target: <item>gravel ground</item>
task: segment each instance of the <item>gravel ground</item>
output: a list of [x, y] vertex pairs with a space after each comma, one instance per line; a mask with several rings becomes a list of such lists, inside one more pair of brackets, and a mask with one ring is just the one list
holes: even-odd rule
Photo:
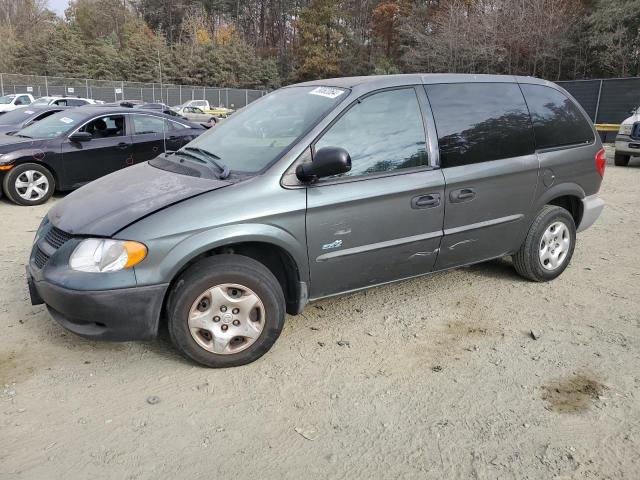
[[36, 227], [51, 204], [33, 208], [18, 207], [1, 200], [0, 305], [0, 478], [23, 479], [327, 478], [636, 479], [640, 468], [640, 256], [640, 218], [635, 214], [640, 196], [640, 161], [627, 168], [608, 167], [601, 193], [608, 205], [597, 224], [580, 236], [571, 266], [559, 279], [544, 285], [521, 280], [505, 259], [311, 304], [301, 316], [290, 318], [272, 351], [250, 366], [224, 370], [207, 370], [188, 363], [174, 352], [165, 336], [153, 343], [94, 343], [64, 332], [41, 306], [30, 306], [24, 278], [24, 266]]

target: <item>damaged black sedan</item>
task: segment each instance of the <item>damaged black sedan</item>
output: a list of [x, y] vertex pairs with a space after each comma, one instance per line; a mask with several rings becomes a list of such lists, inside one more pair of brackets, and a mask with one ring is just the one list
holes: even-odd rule
[[205, 131], [201, 125], [157, 112], [146, 111], [134, 112], [127, 108], [86, 106], [58, 112], [9, 135], [0, 135], [0, 178], [4, 194], [11, 200], [20, 205], [37, 205], [46, 202], [55, 191], [66, 191], [73, 190], [91, 181], [122, 168], [149, 160], [166, 151], [177, 150]]

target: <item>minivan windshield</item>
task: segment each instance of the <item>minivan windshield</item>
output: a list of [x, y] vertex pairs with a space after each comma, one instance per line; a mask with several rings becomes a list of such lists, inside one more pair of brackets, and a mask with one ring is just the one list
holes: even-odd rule
[[276, 160], [302, 136], [341, 101], [347, 96], [347, 90], [333, 87], [288, 87], [276, 91], [256, 101], [233, 115], [215, 127], [188, 144], [188, 146], [206, 151], [218, 158], [219, 163], [226, 165], [231, 172], [252, 173], [260, 172]]
[[40, 121], [18, 131], [15, 135], [31, 138], [54, 138], [59, 136], [78, 125], [87, 118], [86, 114], [69, 111], [62, 111], [54, 114]]

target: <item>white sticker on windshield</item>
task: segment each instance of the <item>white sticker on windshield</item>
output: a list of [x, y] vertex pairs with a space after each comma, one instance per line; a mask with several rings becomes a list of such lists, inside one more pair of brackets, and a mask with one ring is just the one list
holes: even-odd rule
[[67, 124], [73, 123], [73, 119], [71, 119], [67, 117], [63, 117], [59, 119], [59, 120], [64, 123]]
[[333, 99], [339, 96], [345, 91], [337, 88], [329, 87], [318, 87], [313, 90], [309, 92], [309, 94], [322, 96]]
[[31, 110], [26, 110], [22, 113], [29, 115], [29, 114], [33, 114], [35, 112]]

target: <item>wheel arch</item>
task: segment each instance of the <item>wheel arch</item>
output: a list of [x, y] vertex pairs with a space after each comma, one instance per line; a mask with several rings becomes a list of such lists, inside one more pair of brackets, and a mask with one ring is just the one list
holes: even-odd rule
[[584, 191], [580, 185], [572, 183], [562, 183], [564, 184], [555, 185], [550, 188], [541, 195], [537, 202], [536, 208], [534, 212], [534, 217], [540, 209], [546, 205], [553, 205], [561, 207], [569, 211], [573, 218], [577, 229], [582, 220], [583, 214], [583, 207], [582, 200], [586, 195]]
[[305, 257], [290, 242], [295, 239], [288, 234], [284, 235], [271, 235], [263, 233], [262, 235], [249, 235], [226, 236], [218, 241], [203, 242], [198, 241], [199, 245], [195, 247], [192, 241], [173, 250], [167, 257], [175, 255], [177, 251], [188, 252], [183, 255], [175, 262], [167, 258], [172, 265], [167, 274], [168, 281], [170, 285], [165, 297], [165, 302], [175, 282], [183, 272], [202, 259], [215, 255], [224, 254], [233, 254], [246, 256], [259, 262], [271, 271], [278, 280], [285, 295], [287, 314], [299, 314], [306, 304], [308, 297], [308, 270]]

